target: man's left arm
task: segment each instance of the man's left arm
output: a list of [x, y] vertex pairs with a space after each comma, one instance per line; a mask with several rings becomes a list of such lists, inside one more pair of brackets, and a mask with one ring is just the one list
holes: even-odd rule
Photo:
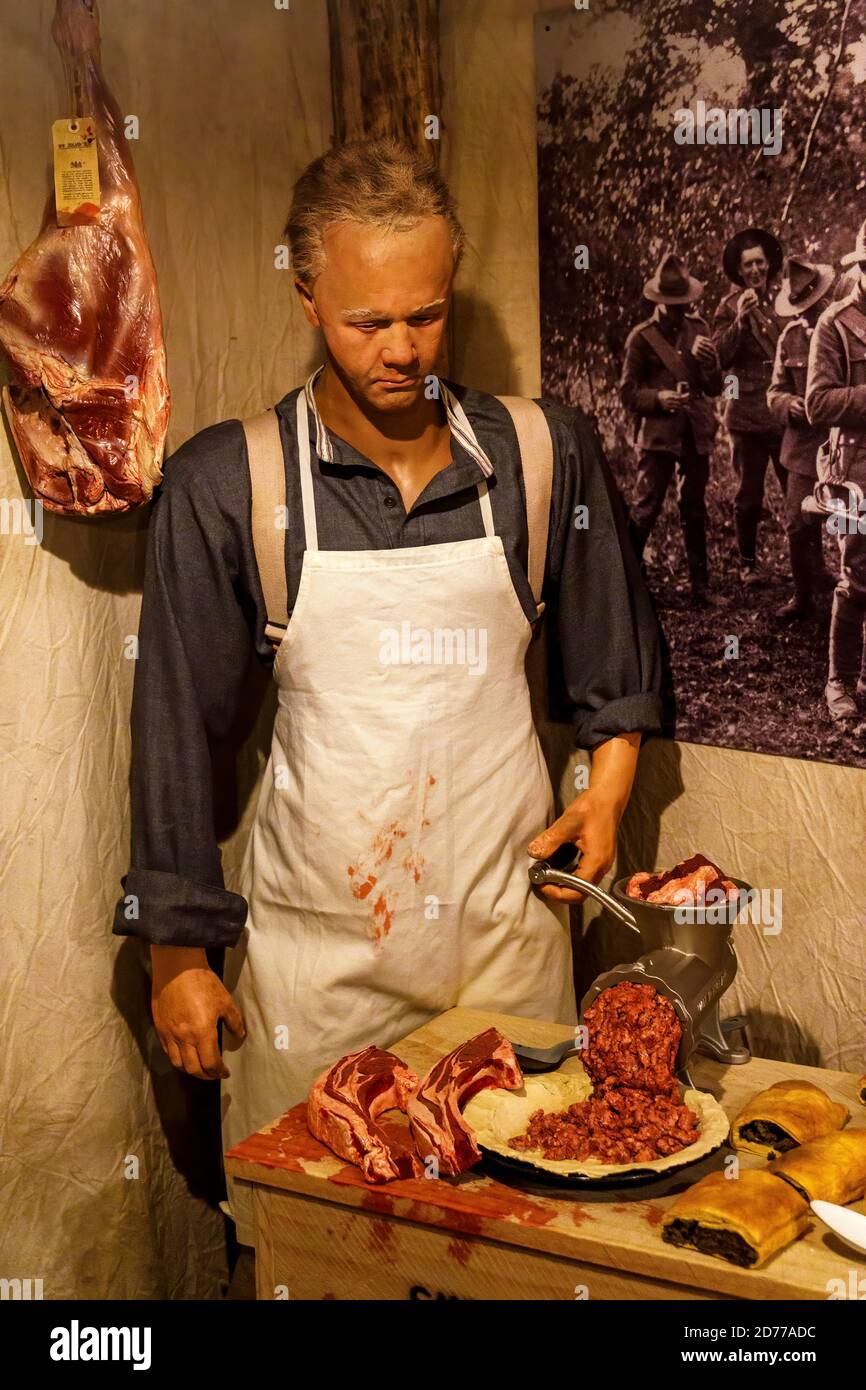
[[[579, 873], [597, 883], [614, 863], [618, 827], [630, 796], [642, 734], [661, 730], [661, 645], [657, 621], [628, 534], [623, 506], [598, 439], [584, 416], [576, 411], [570, 431], [551, 417], [555, 449], [554, 477], [545, 597], [555, 625], [551, 645], [559, 659], [578, 745], [591, 751], [590, 782], [552, 825], [543, 829], [527, 848], [532, 857], [548, 858], [560, 844], [572, 840], [582, 850]], [[552, 887], [541, 890], [547, 897], [580, 902], [582, 894]]]

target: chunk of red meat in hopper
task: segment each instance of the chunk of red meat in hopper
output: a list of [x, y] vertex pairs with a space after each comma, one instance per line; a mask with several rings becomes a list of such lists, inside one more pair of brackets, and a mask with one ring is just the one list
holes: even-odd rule
[[680, 862], [671, 869], [657, 873], [638, 872], [631, 876], [626, 887], [626, 892], [629, 897], [649, 902], [674, 905], [681, 904], [691, 904], [708, 899], [712, 903], [737, 894], [736, 884], [724, 877], [718, 866], [701, 854], [696, 854]]

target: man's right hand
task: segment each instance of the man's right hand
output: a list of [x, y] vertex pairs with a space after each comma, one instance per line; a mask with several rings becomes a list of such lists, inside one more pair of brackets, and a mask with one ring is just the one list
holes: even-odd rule
[[688, 395], [683, 395], [671, 390], [660, 390], [658, 393], [658, 402], [662, 409], [668, 413], [677, 413], [685, 410], [689, 402]]
[[758, 304], [759, 298], [754, 289], [747, 288], [739, 297], [737, 301], [737, 320], [741, 324], [752, 307]]
[[152, 975], [152, 1011], [155, 1026], [163, 1048], [175, 1067], [203, 1080], [225, 1079], [230, 1075], [219, 1050], [217, 1023], [221, 1018], [235, 1036], [242, 1038], [246, 1035], [244, 1020], [230, 993], [209, 966], [204, 948], [194, 948], [151, 945]]

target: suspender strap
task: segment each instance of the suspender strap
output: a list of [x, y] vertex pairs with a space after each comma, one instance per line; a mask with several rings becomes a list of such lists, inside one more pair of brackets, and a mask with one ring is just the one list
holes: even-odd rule
[[498, 396], [498, 400], [504, 405], [511, 415], [517, 435], [524, 481], [528, 537], [528, 580], [540, 614], [544, 608], [541, 598], [546, 562], [553, 469], [553, 443], [545, 414], [541, 407], [531, 399], [514, 396]]
[[246, 439], [252, 498], [252, 537], [267, 616], [265, 634], [273, 642], [280, 642], [288, 626], [287, 583], [285, 565], [285, 522], [286, 490], [285, 465], [278, 418], [273, 408], [243, 422]]
[[641, 330], [641, 335], [657, 356], [672, 374], [677, 381], [690, 382], [689, 372], [682, 356], [673, 345], [666, 340], [659, 330], [653, 326], [649, 326]]

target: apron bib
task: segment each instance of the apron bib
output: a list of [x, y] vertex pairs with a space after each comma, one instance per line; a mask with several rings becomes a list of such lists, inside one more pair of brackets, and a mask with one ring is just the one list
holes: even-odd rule
[[[565, 1022], [576, 1021], [568, 909], [538, 897], [528, 882], [526, 844], [554, 817], [554, 795], [532, 717], [524, 663], [532, 631], [512, 583], [502, 540], [495, 533], [486, 480], [477, 483], [485, 536], [465, 541], [389, 550], [321, 551], [317, 544], [307, 406], [303, 389], [297, 396], [297, 430], [306, 548], [292, 621], [268, 623], [269, 636], [285, 631], [273, 666], [279, 694], [270, 758], [263, 777], [238, 889], [249, 904], [245, 933], [226, 955], [225, 981], [244, 1015], [248, 1034], [241, 1045], [225, 1030], [222, 1042], [231, 1077], [222, 1083], [223, 1146], [229, 1148], [303, 1099], [316, 1077], [343, 1054], [373, 1043], [388, 1047], [438, 1014], [457, 1005]], [[286, 478], [276, 414], [268, 411], [269, 481], [258, 449], [251, 447], [254, 537], [269, 617], [286, 612], [283, 531], [274, 527], [272, 504]], [[229, 1206], [241, 1244], [254, 1243], [249, 1186], [228, 1178]], [[462, 428], [475, 437], [458, 402]]]

